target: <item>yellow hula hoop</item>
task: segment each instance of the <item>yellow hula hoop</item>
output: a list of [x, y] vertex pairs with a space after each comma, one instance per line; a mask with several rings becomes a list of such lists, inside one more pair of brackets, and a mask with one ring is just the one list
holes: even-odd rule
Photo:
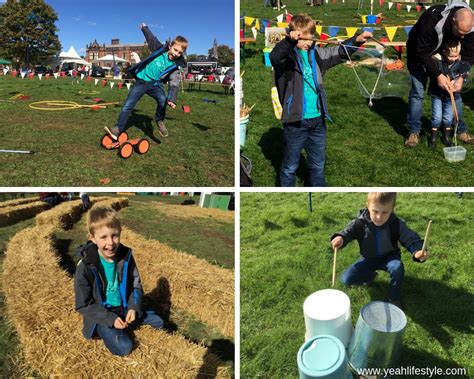
[[83, 104], [79, 104], [75, 102], [69, 101], [65, 101], [47, 100], [45, 101], [41, 101], [30, 103], [29, 107], [33, 109], [47, 111], [69, 110], [71, 109], [100, 107], [99, 108], [103, 109], [107, 107], [107, 105], [114, 105], [119, 103], [117, 102], [105, 103], [90, 105]]

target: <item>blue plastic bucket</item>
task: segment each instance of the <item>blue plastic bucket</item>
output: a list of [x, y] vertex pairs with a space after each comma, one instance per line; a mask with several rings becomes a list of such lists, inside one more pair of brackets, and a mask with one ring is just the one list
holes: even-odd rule
[[313, 337], [304, 343], [298, 351], [297, 360], [300, 379], [352, 379], [353, 377], [349, 367], [345, 349], [341, 341], [335, 337], [327, 335], [322, 335]]
[[367, 22], [367, 24], [375, 24], [377, 20], [377, 16], [375, 15], [368, 15], [366, 16]]
[[246, 140], [247, 125], [249, 122], [249, 117], [248, 115], [240, 119], [240, 146], [243, 147], [245, 146]]

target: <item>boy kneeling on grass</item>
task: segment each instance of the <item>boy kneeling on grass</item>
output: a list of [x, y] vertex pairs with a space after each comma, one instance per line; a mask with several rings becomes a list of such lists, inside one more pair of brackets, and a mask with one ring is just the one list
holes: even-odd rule
[[325, 186], [324, 168], [325, 162], [326, 127], [325, 119], [331, 119], [328, 113], [325, 91], [323, 85], [323, 77], [326, 71], [346, 59], [371, 37], [372, 33], [366, 31], [344, 41], [338, 46], [323, 48], [316, 46], [313, 38], [316, 28], [314, 20], [307, 14], [298, 14], [293, 17], [289, 25], [289, 35], [275, 46], [270, 55], [271, 63], [275, 71], [275, 82], [282, 107], [283, 139], [283, 157], [280, 170], [280, 182], [282, 187], [294, 187], [296, 183], [296, 172], [298, 168], [302, 149], [306, 149], [309, 171], [309, 186]]
[[410, 252], [414, 261], [423, 262], [428, 258], [428, 251], [422, 251], [423, 241], [417, 233], [408, 228], [405, 222], [397, 217], [394, 212], [396, 193], [380, 192], [373, 192], [368, 194], [367, 207], [359, 211], [356, 219], [350, 222], [343, 231], [334, 234], [331, 238], [332, 248], [343, 248], [350, 242], [356, 239], [359, 243], [361, 258], [344, 272], [341, 279], [345, 285], [369, 285], [377, 275], [377, 270], [382, 270], [390, 273], [390, 285], [388, 301], [400, 307], [401, 289], [404, 276], [404, 267], [401, 261], [401, 254], [398, 241]]
[[141, 307], [143, 291], [139, 274], [130, 248], [120, 244], [121, 225], [117, 212], [110, 208], [95, 206], [89, 211], [88, 220], [89, 239], [93, 243], [87, 243], [81, 250], [82, 257], [77, 266], [74, 279], [75, 301], [76, 310], [83, 315], [83, 334], [86, 339], [91, 339], [96, 333], [103, 341], [108, 350], [115, 355], [124, 356], [130, 353], [134, 345], [126, 330], [132, 325], [146, 324], [158, 329], [163, 326], [163, 320], [152, 312], [143, 312]]

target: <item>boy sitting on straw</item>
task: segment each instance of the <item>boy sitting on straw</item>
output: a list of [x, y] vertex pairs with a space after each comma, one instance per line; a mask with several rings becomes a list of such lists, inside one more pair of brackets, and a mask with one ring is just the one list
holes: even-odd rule
[[275, 46], [270, 55], [271, 63], [275, 71], [275, 80], [280, 102], [283, 108], [281, 119], [284, 127], [283, 134], [283, 157], [280, 170], [280, 181], [282, 187], [294, 187], [296, 182], [296, 172], [298, 168], [302, 149], [306, 149], [309, 171], [309, 186], [325, 186], [324, 168], [325, 160], [326, 128], [325, 119], [330, 119], [327, 108], [325, 91], [323, 85], [323, 76], [327, 70], [349, 58], [348, 54], [352, 53], [368, 39], [372, 37], [372, 33], [366, 31], [343, 42], [338, 46], [323, 48], [316, 46], [313, 35], [316, 29], [315, 23], [308, 14], [298, 14], [293, 17], [289, 25], [289, 35]]
[[394, 210], [396, 199], [396, 193], [382, 192], [372, 192], [368, 194], [367, 207], [359, 211], [356, 219], [350, 222], [343, 231], [334, 234], [331, 238], [332, 249], [343, 248], [350, 242], [356, 239], [359, 243], [361, 258], [344, 272], [341, 279], [345, 285], [369, 285], [375, 278], [379, 269], [390, 273], [390, 287], [388, 301], [401, 308], [401, 287], [404, 276], [404, 267], [401, 261], [401, 254], [398, 241], [412, 254], [413, 260], [423, 263], [428, 257], [428, 252], [423, 250], [423, 241], [418, 234], [407, 227], [406, 223], [395, 215]]
[[92, 242], [85, 245], [81, 252], [82, 257], [77, 266], [74, 279], [75, 301], [76, 310], [83, 315], [83, 334], [86, 339], [91, 339], [95, 333], [102, 338], [107, 349], [115, 355], [124, 356], [130, 353], [134, 345], [126, 329], [133, 325], [146, 324], [158, 329], [163, 326], [163, 319], [151, 312], [143, 312], [141, 307], [143, 291], [139, 274], [130, 248], [120, 244], [121, 225], [117, 212], [110, 208], [95, 206], [89, 211], [88, 222], [89, 238]]

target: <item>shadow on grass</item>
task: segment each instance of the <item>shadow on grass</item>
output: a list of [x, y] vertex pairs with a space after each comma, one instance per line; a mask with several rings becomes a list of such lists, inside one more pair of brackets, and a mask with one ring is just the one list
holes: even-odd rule
[[[258, 144], [261, 148], [261, 150], [267, 160], [271, 161], [271, 163], [275, 171], [275, 186], [280, 186], [280, 170], [283, 154], [283, 127], [273, 127], [263, 134]], [[301, 156], [299, 166], [296, 172], [296, 176], [307, 185], [308, 168], [306, 160], [304, 156]]]
[[140, 114], [134, 111], [133, 111], [127, 123], [127, 131], [131, 127], [135, 127], [139, 129], [151, 140], [157, 144], [161, 144], [161, 140], [157, 138], [154, 134], [154, 129], [154, 118], [146, 115]]
[[309, 221], [300, 219], [293, 217], [292, 216], [291, 221], [295, 226], [295, 227], [300, 228], [304, 228], [308, 226], [308, 222]]
[[[449, 368], [464, 368], [452, 360], [446, 360], [434, 355], [428, 351], [411, 349], [404, 345], [403, 347], [400, 365], [400, 367], [406, 367], [413, 366], [419, 368], [435, 368], [441, 368], [445, 370]], [[454, 377], [458, 378], [467, 378], [469, 377], [460, 375]], [[433, 377], [439, 377], [438, 375]]]
[[[408, 138], [409, 131], [406, 125], [407, 117], [407, 110], [408, 108], [407, 104], [403, 99], [390, 97], [391, 98], [383, 98], [378, 100], [374, 100], [372, 110], [378, 114], [386, 120], [395, 132], [404, 138]], [[430, 129], [430, 120], [423, 116], [421, 120], [422, 124], [422, 129], [427, 133]], [[428, 96], [425, 97], [425, 102], [430, 100]]]
[[199, 129], [201, 131], [206, 131], [212, 128], [209, 127], [198, 123], [192, 123], [192, 125]]
[[[443, 282], [435, 280], [422, 279], [406, 276], [404, 280], [402, 291], [402, 304], [404, 312], [416, 323], [429, 332], [432, 337], [439, 341], [440, 345], [444, 347], [451, 347], [454, 342], [449, 330], [454, 330], [467, 336], [473, 334], [474, 326], [474, 319], [471, 317], [474, 312], [474, 296], [464, 289], [449, 287], [449, 277]], [[388, 297], [388, 285], [378, 285], [377, 284], [369, 288], [369, 292], [373, 300], [379, 300]]]
[[281, 226], [270, 221], [266, 220], [264, 222], [265, 229], [270, 230], [281, 230], [282, 228]]

